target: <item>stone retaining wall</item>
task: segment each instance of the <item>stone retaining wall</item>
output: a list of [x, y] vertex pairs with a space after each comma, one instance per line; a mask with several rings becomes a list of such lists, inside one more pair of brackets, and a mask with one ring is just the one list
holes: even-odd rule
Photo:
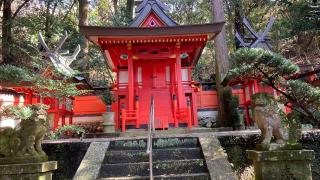
[[[58, 160], [58, 170], [54, 172], [53, 178], [59, 180], [71, 179], [74, 175], [80, 164], [90, 144], [89, 140], [84, 142], [47, 142], [43, 144], [43, 149], [48, 155], [50, 160]], [[246, 157], [246, 150], [254, 149], [256, 143], [260, 142], [260, 135], [256, 134], [246, 135], [241, 135], [237, 135], [229, 136], [218, 136], [220, 143], [225, 150], [228, 155], [229, 162], [233, 164], [233, 169], [241, 174], [247, 166], [248, 167], [252, 164]], [[315, 159], [312, 167], [313, 179], [320, 180], [320, 131], [315, 132], [309, 131], [302, 136], [301, 142], [305, 149], [315, 150]], [[238, 134], [235, 132], [233, 133], [227, 133], [230, 134]]]
[[54, 142], [50, 143], [43, 143], [42, 148], [43, 146], [43, 150], [48, 154], [49, 160], [53, 160], [58, 161], [58, 168], [57, 170], [53, 172], [53, 180], [67, 180], [72, 179], [72, 178], [75, 174], [83, 158], [90, 144], [90, 142]]
[[[260, 139], [260, 135], [252, 134], [254, 135], [231, 136], [223, 136], [218, 138], [222, 146], [225, 150], [228, 155], [229, 162], [233, 164], [233, 170], [237, 171], [238, 175], [242, 173], [247, 168], [253, 164], [246, 158], [246, 150], [255, 149], [255, 144], [259, 143]], [[304, 133], [300, 141], [305, 149], [314, 150], [315, 152], [315, 159], [312, 163], [312, 171], [313, 179], [320, 180], [320, 131], [315, 132], [309, 131], [311, 132]]]

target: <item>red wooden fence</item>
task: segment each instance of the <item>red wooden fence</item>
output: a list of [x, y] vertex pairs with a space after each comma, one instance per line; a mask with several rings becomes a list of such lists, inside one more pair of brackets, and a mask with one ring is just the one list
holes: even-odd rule
[[74, 115], [84, 115], [101, 114], [106, 112], [106, 105], [101, 101], [100, 97], [96, 96], [79, 96], [74, 98], [74, 103], [73, 109]]

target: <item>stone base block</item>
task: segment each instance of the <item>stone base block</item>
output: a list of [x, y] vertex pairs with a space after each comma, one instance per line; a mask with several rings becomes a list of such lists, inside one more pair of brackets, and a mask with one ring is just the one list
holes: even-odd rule
[[248, 159], [253, 161], [255, 173], [255, 179], [258, 180], [273, 180], [271, 179], [278, 180], [292, 179], [303, 180], [312, 180], [311, 167], [311, 163], [314, 158], [314, 151], [310, 150], [283, 150], [267, 151], [263, 151], [247, 150]]
[[12, 157], [0, 158], [0, 165], [17, 164], [26, 164], [33, 163], [44, 162], [48, 161], [48, 156], [46, 155], [39, 156], [41, 155], [37, 156], [24, 156], [18, 157], [20, 156]]
[[0, 165], [0, 179], [3, 180], [51, 180], [53, 171], [57, 169], [57, 162], [55, 161], [49, 161], [45, 162], [37, 163], [22, 164], [18, 164]]

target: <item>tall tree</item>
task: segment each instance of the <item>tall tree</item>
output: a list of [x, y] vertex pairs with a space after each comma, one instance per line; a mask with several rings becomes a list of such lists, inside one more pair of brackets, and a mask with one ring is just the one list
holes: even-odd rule
[[[216, 81], [218, 97], [219, 107], [219, 120], [218, 125], [221, 126], [225, 126], [229, 124], [229, 122], [225, 122], [226, 120], [226, 114], [223, 96], [224, 89], [221, 83], [223, 79], [226, 75], [229, 69], [228, 51], [226, 39], [226, 29], [224, 25], [221, 32], [215, 37], [215, 63]], [[212, 4], [213, 22], [224, 22], [224, 10], [222, 0], [212, 0]]]
[[133, 18], [133, 14], [134, 4], [134, 0], [127, 0], [126, 6], [127, 16], [129, 23]]
[[[88, 13], [89, 5], [88, 0], [79, 0], [79, 25], [82, 26], [87, 26], [88, 24]], [[88, 56], [89, 48], [89, 44], [88, 40], [84, 37], [82, 37], [82, 41], [81, 45], [84, 56], [83, 57], [83, 65], [81, 70], [84, 70], [88, 68], [88, 62], [89, 58]]]
[[118, 10], [118, 0], [113, 0], [114, 12], [114, 14], [117, 14]]
[[13, 0], [2, 0], [3, 12], [2, 21], [2, 61], [0, 61], [0, 62], [5, 63], [10, 63], [14, 60], [13, 59], [10, 54], [11, 50], [10, 46], [11, 47], [13, 43], [12, 32], [12, 25], [14, 20], [23, 7], [29, 2], [31, 1], [29, 0], [25, 0], [20, 3], [21, 4], [16, 4], [17, 6], [16, 10], [13, 12], [12, 13]]

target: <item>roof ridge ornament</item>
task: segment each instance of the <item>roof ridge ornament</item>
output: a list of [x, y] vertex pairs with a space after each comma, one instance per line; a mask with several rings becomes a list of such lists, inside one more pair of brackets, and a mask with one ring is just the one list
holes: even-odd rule
[[270, 41], [267, 36], [269, 32], [275, 21], [275, 17], [271, 16], [269, 21], [267, 24], [267, 25], [263, 31], [255, 31], [255, 30], [248, 19], [245, 16], [243, 19], [243, 23], [245, 28], [249, 31], [249, 35], [241, 37], [241, 35], [237, 31], [235, 35], [237, 39], [240, 43], [240, 47], [260, 48], [262, 48], [270, 51], [272, 50], [272, 46], [269, 41]]
[[68, 50], [67, 53], [63, 52], [60, 52], [61, 49], [65, 42], [68, 37], [68, 34], [66, 30], [64, 34], [64, 35], [60, 40], [57, 46], [52, 50], [50, 50], [43, 37], [41, 32], [38, 33], [38, 36], [40, 43], [46, 52], [43, 53], [50, 59], [54, 66], [57, 71], [67, 76], [72, 76], [76, 73], [70, 66], [73, 61], [75, 61], [81, 49], [80, 45], [77, 45], [77, 46], [73, 54], [69, 55], [65, 55], [70, 53], [69, 52]]
[[138, 6], [135, 10], [136, 13], [140, 13], [148, 4], [152, 6], [155, 4], [156, 4], [164, 11], [168, 11], [170, 10], [169, 6], [164, 3], [160, 0], [142, 0], [144, 1], [140, 4]]

